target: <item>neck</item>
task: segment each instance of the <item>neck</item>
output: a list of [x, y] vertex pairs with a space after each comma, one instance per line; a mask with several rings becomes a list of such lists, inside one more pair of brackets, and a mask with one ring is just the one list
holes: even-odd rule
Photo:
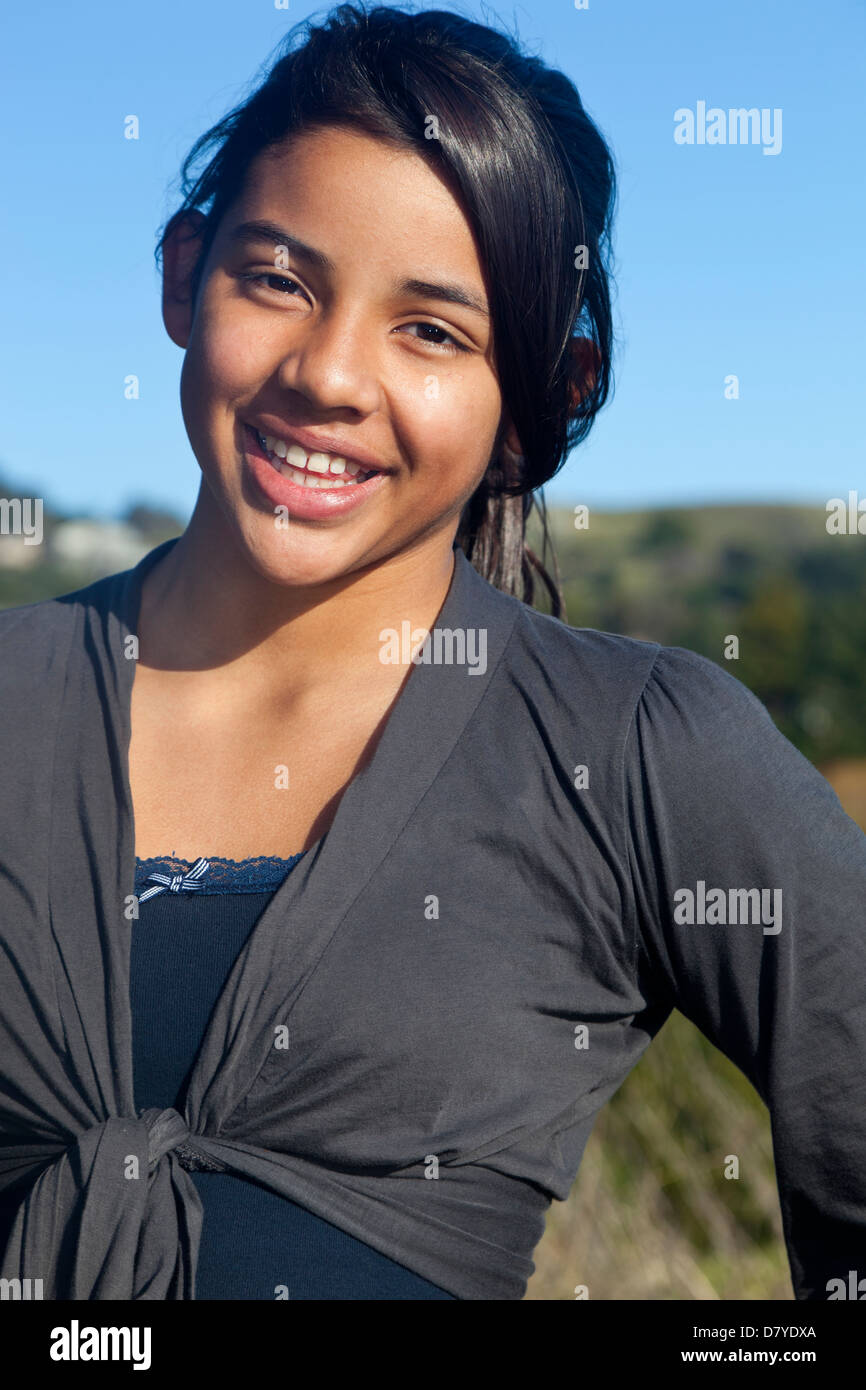
[[139, 623], [140, 655], [143, 665], [164, 670], [191, 671], [230, 667], [233, 680], [241, 673], [256, 684], [278, 684], [282, 697], [290, 701], [356, 673], [381, 673], [383, 684], [393, 681], [393, 669], [379, 662], [380, 630], [409, 622], [412, 630], [433, 628], [451, 583], [455, 561], [451, 533], [427, 536], [414, 548], [344, 576], [318, 584], [279, 584], [253, 568], [238, 542], [226, 533], [216, 538], [194, 519], [170, 552], [144, 579]]

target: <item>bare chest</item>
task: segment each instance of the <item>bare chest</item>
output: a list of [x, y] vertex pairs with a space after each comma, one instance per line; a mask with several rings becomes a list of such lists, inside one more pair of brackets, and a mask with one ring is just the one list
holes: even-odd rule
[[337, 707], [318, 719], [265, 716], [260, 710], [231, 718], [217, 710], [193, 710], [187, 702], [172, 701], [160, 676], [140, 668], [133, 688], [129, 773], [135, 821], [135, 853], [140, 859], [170, 855], [189, 860], [210, 855], [239, 860], [264, 854], [286, 858], [311, 847], [329, 830], [344, 790], [371, 757], [388, 713], [375, 708], [349, 716]]

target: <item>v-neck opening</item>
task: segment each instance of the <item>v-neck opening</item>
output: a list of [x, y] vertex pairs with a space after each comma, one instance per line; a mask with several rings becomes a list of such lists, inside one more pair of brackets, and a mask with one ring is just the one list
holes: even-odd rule
[[[431, 632], [465, 628], [475, 615], [483, 621], [486, 659], [483, 671], [464, 669], [447, 661], [417, 662], [400, 689], [372, 755], [344, 789], [329, 828], [278, 885], [241, 948], [217, 1001], [190, 1071], [186, 1109], [200, 1138], [216, 1137], [242, 1107], [268, 1056], [270, 1018], [286, 1021], [347, 914], [389, 852], [435, 780], [492, 679], [510, 637], [521, 605], [483, 580], [457, 545], [449, 589], [430, 628]], [[136, 673], [119, 662], [126, 679], [119, 683], [124, 813], [132, 861], [123, 865], [123, 883], [135, 885], [134, 811], [129, 773], [132, 689]], [[134, 632], [139, 618], [144, 578], [177, 541], [174, 537], [146, 555], [128, 575], [121, 603], [122, 638]], [[240, 1013], [248, 1029], [260, 1024], [254, 1039], [238, 1031], [233, 1021]], [[127, 998], [129, 1002], [129, 951], [127, 947]], [[258, 993], [254, 1001], [248, 993], [254, 981]]]

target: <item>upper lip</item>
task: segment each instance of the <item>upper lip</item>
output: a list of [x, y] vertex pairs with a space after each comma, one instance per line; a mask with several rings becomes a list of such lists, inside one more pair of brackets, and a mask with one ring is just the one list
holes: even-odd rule
[[263, 436], [282, 440], [288, 445], [296, 443], [309, 452], [320, 451], [355, 462], [364, 469], [385, 472], [390, 471], [375, 454], [359, 445], [327, 435], [293, 426], [288, 426], [272, 417], [260, 417], [255, 421], [248, 422]]

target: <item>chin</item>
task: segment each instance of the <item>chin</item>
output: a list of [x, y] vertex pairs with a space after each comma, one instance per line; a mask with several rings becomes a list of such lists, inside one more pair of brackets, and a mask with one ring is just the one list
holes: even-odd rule
[[351, 553], [331, 537], [321, 536], [308, 539], [299, 534], [291, 535], [291, 521], [288, 530], [277, 531], [271, 521], [265, 521], [265, 536], [260, 527], [254, 527], [254, 534], [244, 534], [243, 548], [251, 564], [263, 578], [277, 585], [296, 587], [311, 587], [336, 581], [364, 567], [364, 563], [355, 553]]

